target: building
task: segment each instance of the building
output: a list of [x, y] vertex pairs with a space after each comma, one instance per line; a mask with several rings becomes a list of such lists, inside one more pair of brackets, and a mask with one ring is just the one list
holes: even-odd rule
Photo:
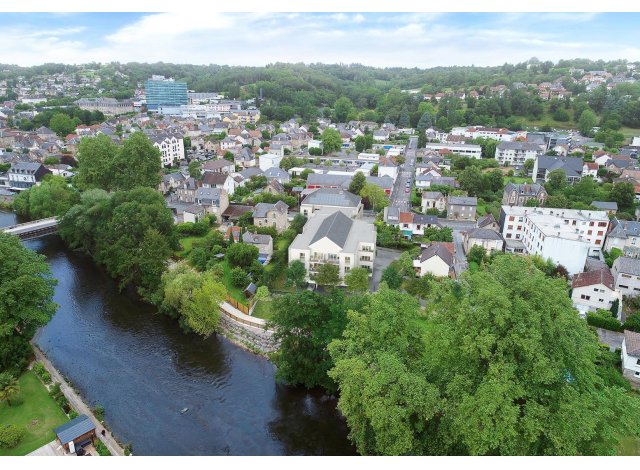
[[398, 208], [390, 207], [392, 208], [385, 208], [386, 220], [388, 224], [399, 227], [402, 235], [406, 239], [411, 240], [415, 236], [423, 236], [425, 228], [429, 228], [433, 227], [438, 228], [443, 228], [436, 216], [417, 214], [413, 212], [400, 212]]
[[422, 277], [428, 274], [438, 277], [454, 277], [455, 248], [453, 243], [447, 242], [432, 242], [422, 250], [420, 254], [413, 262], [413, 266], [417, 276]]
[[20, 162], [12, 164], [8, 172], [8, 177], [9, 189], [20, 191], [29, 189], [41, 182], [44, 175], [50, 173], [41, 163]]
[[521, 184], [513, 183], [508, 183], [505, 187], [503, 191], [502, 205], [508, 205], [525, 206], [529, 201], [533, 200], [537, 201], [537, 206], [543, 206], [548, 196], [546, 189], [541, 184], [535, 183], [525, 183]]
[[611, 271], [615, 281], [615, 288], [624, 296], [636, 297], [640, 292], [640, 260], [636, 258], [624, 257], [618, 257], [613, 263]]
[[222, 217], [222, 213], [226, 210], [229, 205], [229, 201], [228, 194], [222, 189], [204, 188], [200, 188], [195, 191], [195, 204], [204, 206], [209, 214], [214, 214], [219, 222]]
[[187, 87], [186, 83], [182, 82], [177, 82], [172, 79], [157, 75], [153, 75], [152, 78], [145, 82], [145, 92], [147, 107], [151, 110], [157, 110], [159, 106], [179, 106], [188, 104]]
[[376, 252], [376, 229], [372, 223], [349, 217], [339, 210], [325, 210], [310, 218], [304, 226], [303, 232], [296, 237], [289, 247], [289, 262], [298, 261], [304, 263], [307, 273], [307, 281], [313, 283], [313, 276], [317, 273], [320, 266], [326, 263], [333, 264], [339, 267], [339, 273], [341, 280], [352, 268], [361, 267], [372, 273]]
[[187, 179], [182, 173], [178, 172], [174, 172], [169, 174], [163, 175], [162, 180], [159, 186], [159, 190], [164, 194], [176, 189]]
[[273, 240], [271, 236], [248, 232], [245, 232], [242, 236], [243, 243], [254, 245], [258, 248], [259, 252], [258, 260], [263, 264], [267, 262], [271, 257], [273, 253]]
[[441, 192], [437, 191], [426, 191], [422, 193], [422, 197], [421, 208], [423, 213], [425, 213], [430, 209], [434, 209], [441, 212], [446, 210], [447, 205], [447, 201], [445, 196]]
[[569, 184], [581, 181], [583, 169], [583, 162], [581, 158], [577, 157], [563, 157], [545, 156], [543, 155], [536, 158], [532, 174], [534, 181], [543, 181], [545, 182], [549, 180], [549, 175], [552, 171], [559, 170], [564, 171]]
[[528, 160], [533, 160], [542, 155], [542, 151], [539, 145], [530, 142], [510, 141], [505, 142], [500, 142], [496, 147], [495, 159], [502, 165], [506, 164], [512, 166], [523, 165]]
[[150, 139], [155, 147], [160, 150], [162, 163], [164, 167], [169, 167], [174, 165], [185, 158], [184, 143], [183, 138], [172, 135], [165, 134], [151, 135]]
[[325, 209], [342, 211], [352, 218], [362, 218], [363, 212], [362, 197], [341, 189], [327, 188], [322, 188], [316, 190], [307, 196], [302, 202], [300, 206], [300, 213], [306, 217], [310, 217], [320, 211]]
[[207, 172], [222, 173], [231, 173], [235, 171], [235, 167], [234, 163], [224, 159], [220, 159], [218, 160], [211, 160], [206, 162], [202, 165], [200, 170], [203, 175]]
[[619, 293], [615, 288], [615, 284], [613, 276], [608, 268], [604, 268], [596, 270], [579, 273], [573, 276], [571, 296], [573, 305], [580, 313], [583, 318], [587, 312], [593, 312], [599, 309], [610, 310], [615, 300], [621, 301], [621, 297]]
[[636, 258], [640, 257], [640, 222], [632, 221], [619, 220], [615, 218], [611, 222], [612, 230], [608, 233], [605, 245], [605, 250], [609, 252], [615, 247], [623, 251], [624, 256]]
[[124, 100], [120, 101], [114, 98], [82, 98], [74, 102], [81, 109], [91, 111], [99, 111], [106, 115], [112, 116], [115, 115], [130, 113], [134, 112], [133, 102], [129, 100]]
[[452, 143], [428, 143], [425, 148], [428, 150], [436, 151], [437, 152], [443, 151], [448, 151], [448, 153], [458, 154], [459, 155], [478, 159], [482, 159], [482, 150], [480, 145], [474, 144]]
[[206, 210], [204, 206], [195, 205], [195, 204], [186, 208], [183, 212], [183, 222], [188, 223], [186, 222], [196, 223], [203, 219], [206, 215]]
[[517, 252], [509, 241], [521, 242], [528, 254], [541, 256], [545, 259], [551, 259], [554, 263], [563, 265], [571, 275], [582, 272], [587, 256], [599, 256], [603, 248], [609, 222], [607, 213], [603, 211], [598, 211], [512, 206], [502, 205], [500, 220], [501, 233], [506, 244], [506, 250]]
[[283, 157], [279, 155], [267, 153], [259, 156], [258, 161], [259, 159], [259, 167], [262, 171], [266, 171], [270, 168], [279, 168], [281, 162]]
[[477, 197], [471, 197], [449, 196], [447, 200], [447, 218], [455, 220], [471, 220], [475, 221], [476, 217], [477, 203]]
[[486, 252], [497, 251], [503, 251], [504, 242], [500, 234], [493, 230], [482, 228], [477, 228], [467, 232], [463, 232], [463, 243], [465, 252], [468, 253], [474, 245], [483, 247]]
[[229, 195], [233, 195], [236, 187], [236, 183], [233, 177], [228, 173], [205, 172], [202, 178], [202, 188], [213, 188], [224, 189]]
[[609, 215], [616, 215], [618, 208], [617, 202], [613, 201], [592, 201], [590, 205], [594, 207], [599, 210], [606, 210]]
[[94, 442], [96, 437], [95, 425], [87, 415], [82, 414], [76, 417], [64, 424], [54, 429], [55, 436], [67, 453], [75, 453], [85, 446]]
[[632, 382], [636, 383], [640, 383], [640, 333], [625, 330], [623, 339], [621, 356], [622, 360], [622, 368], [623, 376]]
[[258, 227], [274, 227], [280, 233], [288, 228], [288, 205], [281, 201], [274, 204], [268, 203], [257, 203], [253, 212], [253, 224]]

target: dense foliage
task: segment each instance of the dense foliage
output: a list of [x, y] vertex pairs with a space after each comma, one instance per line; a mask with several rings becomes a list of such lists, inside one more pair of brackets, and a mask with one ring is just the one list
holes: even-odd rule
[[63, 177], [59, 176], [50, 176], [39, 185], [19, 193], [14, 200], [12, 204], [12, 209], [18, 214], [33, 219], [38, 219], [56, 216], [57, 217], [63, 216], [71, 207], [79, 202], [79, 192], [71, 187]]

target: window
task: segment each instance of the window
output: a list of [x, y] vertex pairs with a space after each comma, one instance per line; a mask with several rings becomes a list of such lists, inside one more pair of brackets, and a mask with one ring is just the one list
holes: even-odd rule
[[584, 295], [586, 294], [582, 294], [581, 297], [581, 299], [586, 300], [590, 300], [590, 296]]
[[300, 253], [299, 258], [300, 260], [304, 260], [305, 258], [305, 253]]
[[602, 231], [598, 231], [597, 234], [599, 236], [601, 236], [605, 233]]
[[344, 261], [346, 262], [344, 263], [350, 263], [350, 257], [345, 257]]
[[637, 359], [636, 364], [636, 365], [640, 365], [640, 359]]
[[599, 222], [598, 225], [598, 227], [605, 227], [607, 226], [607, 222]]
[[640, 377], [640, 372], [634, 372], [634, 376], [636, 377]]

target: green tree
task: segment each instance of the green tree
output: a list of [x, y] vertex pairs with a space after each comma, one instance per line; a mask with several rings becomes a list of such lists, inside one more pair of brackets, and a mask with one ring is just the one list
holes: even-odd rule
[[136, 132], [126, 140], [115, 156], [112, 169], [114, 173], [114, 185], [111, 189], [128, 190], [139, 187], [157, 188], [161, 180], [161, 159], [160, 152], [153, 144], [148, 137], [141, 132]]
[[357, 292], [363, 292], [368, 290], [369, 284], [369, 271], [364, 268], [354, 268], [344, 275], [344, 281], [347, 287], [350, 291]]
[[297, 288], [302, 288], [306, 282], [305, 278], [306, 274], [306, 269], [304, 263], [298, 260], [294, 260], [287, 268], [285, 274], [287, 279], [286, 284], [289, 286], [294, 286]]
[[361, 135], [361, 136], [356, 137], [355, 142], [355, 148], [357, 152], [364, 152], [366, 149], [366, 141], [365, 137]]
[[245, 269], [251, 266], [254, 260], [258, 259], [259, 251], [257, 247], [253, 245], [244, 243], [235, 243], [228, 247], [225, 257], [232, 267], [240, 267]]
[[331, 288], [339, 285], [341, 281], [339, 273], [339, 266], [332, 264], [324, 263], [319, 266], [317, 273], [313, 277], [313, 279], [317, 284], [326, 288]]
[[582, 135], [587, 136], [592, 136], [592, 129], [597, 123], [597, 115], [590, 109], [585, 109], [580, 115], [578, 122], [578, 129]]
[[402, 285], [403, 277], [399, 270], [393, 265], [389, 265], [382, 273], [381, 281], [386, 282], [390, 289], [398, 289]]
[[343, 123], [347, 121], [349, 117], [355, 110], [352, 102], [348, 97], [342, 96], [335, 101], [334, 106], [334, 113], [333, 113], [335, 121]]
[[74, 121], [69, 115], [62, 113], [54, 113], [49, 122], [49, 128], [57, 134], [58, 136], [63, 137], [74, 132], [79, 122]]
[[362, 198], [366, 199], [374, 211], [380, 211], [389, 205], [390, 202], [384, 190], [380, 187], [374, 184], [369, 183], [365, 183], [359, 194]]
[[9, 406], [11, 406], [11, 401], [19, 395], [20, 391], [20, 387], [17, 379], [13, 375], [8, 372], [2, 372], [0, 375], [0, 402], [6, 401]]
[[411, 296], [383, 286], [362, 309], [348, 311], [348, 323], [343, 334], [332, 342], [328, 349], [336, 365], [328, 374], [337, 382], [340, 395], [338, 407], [345, 417], [350, 430], [350, 437], [361, 455], [419, 455], [424, 453], [424, 442], [428, 437], [428, 424], [438, 413], [440, 407], [438, 390], [426, 378], [420, 369], [423, 362], [424, 349], [421, 344], [421, 332], [417, 320], [418, 302]]
[[243, 289], [247, 287], [250, 281], [248, 275], [241, 267], [236, 267], [231, 270], [230, 275], [231, 282], [236, 288]]
[[615, 184], [614, 184], [610, 192], [609, 197], [610, 200], [617, 202], [618, 208], [622, 211], [633, 209], [635, 201], [635, 189], [633, 184], [626, 182], [620, 182]]
[[483, 264], [486, 258], [486, 250], [480, 245], [474, 245], [467, 254], [467, 259], [470, 263], [475, 262], [479, 266]]
[[356, 194], [360, 194], [363, 188], [366, 183], [366, 177], [361, 171], [357, 171], [354, 176], [350, 184], [348, 189], [350, 193]]
[[323, 145], [323, 149], [325, 154], [329, 154], [337, 151], [341, 149], [342, 143], [342, 139], [339, 131], [335, 129], [331, 128], [326, 128], [323, 132], [321, 138]]
[[548, 178], [548, 186], [552, 193], [554, 193], [563, 189], [567, 186], [566, 174], [564, 170], [560, 169], [550, 171]]
[[118, 151], [118, 146], [113, 142], [109, 136], [102, 134], [95, 137], [86, 137], [80, 140], [77, 155], [78, 165], [75, 183], [80, 189], [85, 190], [91, 188], [98, 188], [106, 190], [112, 189], [113, 185], [113, 162]]
[[191, 161], [188, 166], [188, 170], [190, 177], [192, 177], [198, 180], [201, 180], [203, 175], [202, 174], [200, 170], [201, 166], [202, 166], [202, 162], [195, 160], [197, 161]]
[[64, 178], [60, 176], [52, 176], [40, 184], [20, 193], [14, 200], [13, 207], [16, 213], [34, 219], [38, 219], [55, 216], [58, 217], [62, 216], [74, 205], [79, 201], [79, 193], [70, 187]]
[[295, 216], [290, 224], [290, 228], [292, 229], [298, 234], [302, 233], [303, 228], [307, 221], [307, 219], [304, 215], [300, 214], [296, 214], [296, 216]]
[[477, 166], [467, 166], [460, 174], [458, 179], [460, 184], [461, 189], [465, 190], [471, 196], [476, 196], [481, 193], [484, 189], [484, 182], [483, 175], [480, 170]]

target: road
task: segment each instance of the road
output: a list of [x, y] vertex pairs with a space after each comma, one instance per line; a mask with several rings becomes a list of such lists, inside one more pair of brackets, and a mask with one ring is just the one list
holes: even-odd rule
[[405, 148], [405, 162], [399, 167], [399, 173], [390, 197], [390, 206], [397, 207], [404, 212], [411, 212], [411, 203], [410, 199], [411, 193], [405, 191], [406, 183], [409, 182], [409, 190], [411, 189], [414, 179], [416, 161], [417, 137], [411, 137]]

